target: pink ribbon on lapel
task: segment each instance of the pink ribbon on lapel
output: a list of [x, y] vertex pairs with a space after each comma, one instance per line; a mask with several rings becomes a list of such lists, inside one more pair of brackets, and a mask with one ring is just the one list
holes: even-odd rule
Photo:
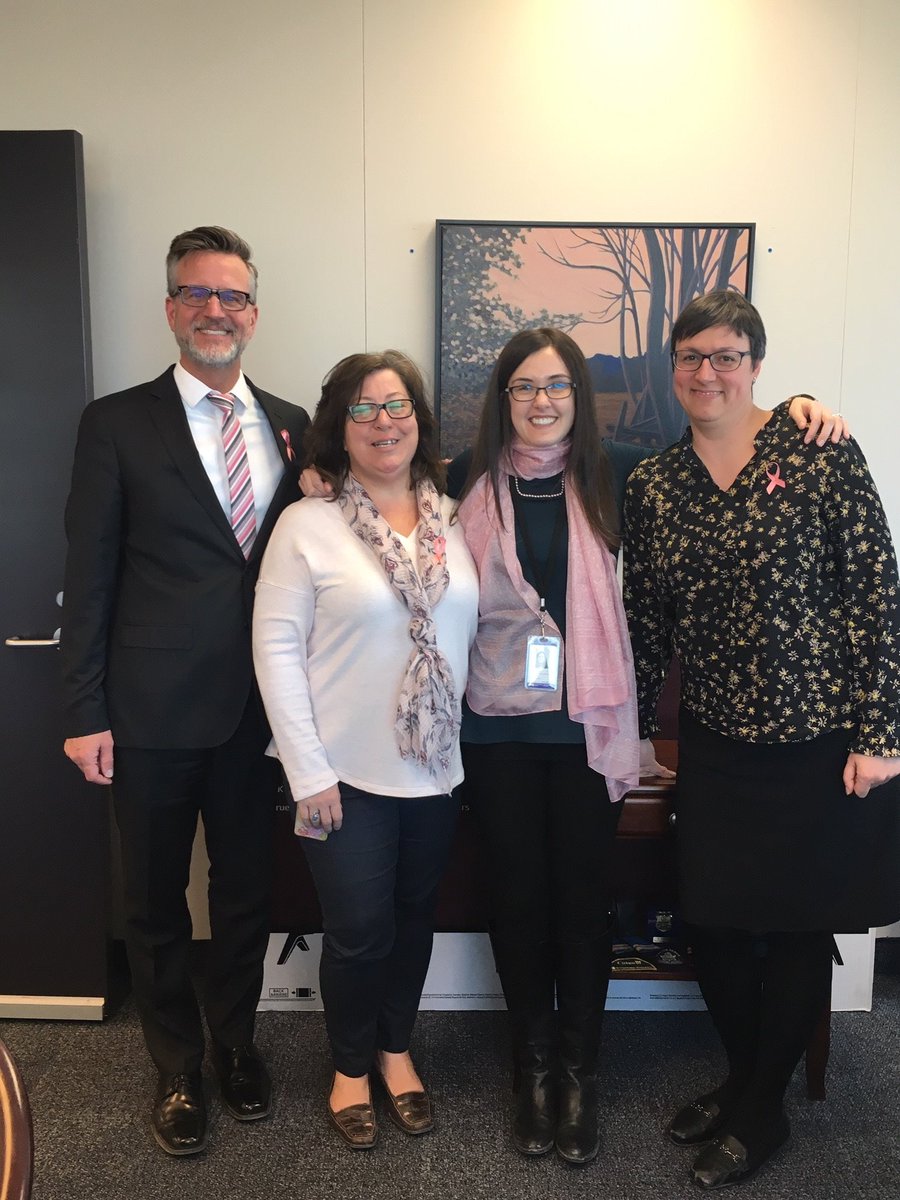
[[291, 443], [290, 432], [286, 429], [281, 429], [280, 434], [286, 446], [286, 450], [289, 461], [294, 462], [296, 457], [296, 456]]
[[776, 487], [786, 488], [786, 482], [781, 478], [780, 471], [780, 465], [776, 462], [774, 465], [775, 468], [773, 472], [766, 468], [766, 474], [770, 482], [768, 484], [766, 488], [767, 494], [771, 495], [774, 491]]

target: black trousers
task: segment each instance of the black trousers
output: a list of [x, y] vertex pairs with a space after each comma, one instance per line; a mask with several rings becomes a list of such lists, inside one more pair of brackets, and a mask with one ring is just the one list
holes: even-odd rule
[[608, 928], [611, 893], [609, 882], [614, 842], [622, 805], [609, 802], [605, 780], [587, 765], [585, 745], [517, 743], [476, 744], [464, 742], [465, 796], [480, 824], [488, 852], [491, 889], [491, 921], [493, 933], [515, 941], [556, 943], [562, 939], [591, 940], [604, 936]]
[[399, 1053], [408, 1049], [431, 956], [437, 888], [448, 858], [460, 806], [454, 795], [437, 795], [404, 799], [368, 793], [341, 783], [343, 825], [325, 841], [302, 840], [322, 908], [324, 933], [320, 980], [328, 1034], [336, 1070], [353, 1078], [369, 1073], [377, 1050]]
[[148, 1049], [159, 1071], [166, 1074], [199, 1071], [205, 1049], [200, 1009], [189, 974], [192, 927], [185, 894], [198, 815], [203, 817], [209, 861], [209, 911], [211, 934], [204, 987], [204, 1007], [211, 1036], [226, 1048], [252, 1041], [269, 933], [273, 827], [278, 765], [263, 755], [270, 736], [258, 703], [252, 696], [238, 729], [224, 745], [207, 749], [163, 750], [116, 747], [113, 795], [122, 851], [126, 939], [132, 979]]

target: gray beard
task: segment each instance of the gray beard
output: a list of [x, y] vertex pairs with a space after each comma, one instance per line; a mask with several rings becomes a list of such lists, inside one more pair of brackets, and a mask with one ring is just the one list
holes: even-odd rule
[[239, 360], [247, 343], [247, 339], [242, 339], [235, 333], [231, 335], [232, 339], [231, 343], [223, 342], [221, 348], [211, 344], [208, 349], [197, 346], [192, 333], [184, 337], [180, 337], [176, 339], [181, 350], [190, 360], [200, 365], [208, 367], [223, 367], [232, 365]]

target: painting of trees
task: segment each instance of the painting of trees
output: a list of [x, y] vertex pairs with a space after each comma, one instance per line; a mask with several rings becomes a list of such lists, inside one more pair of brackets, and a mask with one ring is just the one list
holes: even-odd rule
[[672, 392], [668, 341], [672, 322], [693, 297], [720, 288], [734, 288], [749, 295], [754, 227], [750, 225], [510, 225], [438, 221], [438, 256], [439, 316], [436, 390], [444, 451], [453, 454], [471, 439], [486, 381], [498, 350], [517, 329], [549, 324], [567, 330], [583, 348], [594, 375], [596, 398], [605, 432], [619, 439], [659, 446], [671, 444], [684, 429], [684, 418]]

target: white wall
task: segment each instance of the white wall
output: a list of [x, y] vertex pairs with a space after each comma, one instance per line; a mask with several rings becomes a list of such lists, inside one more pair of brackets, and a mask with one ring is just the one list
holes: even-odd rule
[[155, 375], [174, 355], [162, 315], [162, 257], [172, 234], [203, 221], [232, 225], [251, 241], [261, 270], [262, 319], [247, 367], [267, 387], [311, 407], [326, 368], [351, 350], [399, 345], [431, 367], [433, 352], [433, 224], [436, 217], [509, 220], [757, 221], [754, 293], [771, 341], [761, 399], [774, 403], [792, 390], [811, 390], [849, 414], [870, 459], [897, 534], [900, 530], [900, 479], [895, 469], [894, 354], [900, 251], [892, 226], [900, 207], [896, 146], [900, 139], [900, 7], [892, 0], [458, 0], [257, 0], [220, 0], [212, 7], [158, 0], [149, 5], [130, 0], [5, 0], [0, 39], [0, 124], [8, 128], [78, 128], [85, 136], [95, 381], [100, 393]]

